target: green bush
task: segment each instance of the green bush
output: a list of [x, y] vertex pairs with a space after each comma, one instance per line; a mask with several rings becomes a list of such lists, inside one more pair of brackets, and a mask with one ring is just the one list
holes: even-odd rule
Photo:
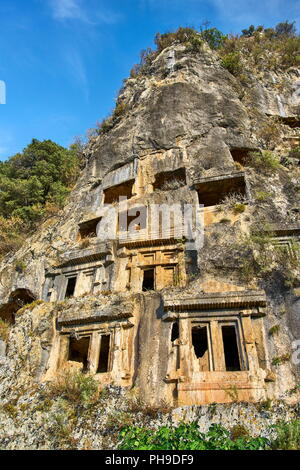
[[264, 151], [260, 152], [252, 152], [248, 161], [249, 165], [255, 167], [253, 168], [261, 169], [269, 171], [273, 171], [279, 169], [281, 165], [280, 166], [280, 161], [278, 157], [273, 152], [269, 151]]
[[227, 69], [229, 72], [235, 76], [239, 75], [242, 69], [242, 66], [239, 52], [230, 52], [232, 53], [225, 54], [222, 59], [221, 63], [223, 67]]
[[241, 213], [245, 212], [247, 206], [245, 205], [247, 204], [240, 203], [236, 203], [233, 209], [234, 213], [238, 214]]
[[277, 357], [274, 357], [272, 360], [272, 365], [277, 366], [289, 361], [291, 357], [292, 356], [288, 353]]
[[65, 398], [66, 400], [80, 404], [89, 404], [95, 401], [98, 396], [99, 386], [96, 380], [91, 376], [87, 374], [80, 372], [66, 371], [62, 371], [57, 377], [55, 381], [50, 384], [49, 393], [51, 397], [57, 397]]
[[67, 149], [49, 140], [41, 141], [34, 139], [24, 150], [4, 162], [0, 162], [0, 255], [19, 247], [23, 240], [24, 235], [35, 229], [36, 225], [46, 216], [49, 208], [58, 210], [64, 205], [65, 201], [79, 174], [81, 159], [78, 145], [73, 145]]
[[211, 49], [217, 49], [221, 47], [224, 43], [225, 39], [226, 40], [227, 36], [222, 33], [221, 31], [214, 27], [212, 28], [206, 29], [202, 31], [201, 31], [200, 35], [203, 40], [208, 44]]
[[285, 423], [281, 423], [275, 426], [274, 429], [277, 435], [275, 439], [271, 442], [271, 448], [275, 450], [300, 450], [300, 420], [295, 420]]
[[247, 436], [245, 432], [241, 436], [241, 433], [236, 433], [232, 438], [230, 432], [221, 426], [216, 424], [212, 425], [207, 433], [201, 433], [196, 422], [195, 422], [190, 424], [181, 424], [177, 427], [169, 426], [161, 426], [158, 430], [153, 430], [142, 427], [130, 426], [124, 428], [120, 434], [120, 442], [119, 449], [124, 450], [256, 450], [265, 449], [268, 443], [267, 439], [259, 437], [255, 438]]

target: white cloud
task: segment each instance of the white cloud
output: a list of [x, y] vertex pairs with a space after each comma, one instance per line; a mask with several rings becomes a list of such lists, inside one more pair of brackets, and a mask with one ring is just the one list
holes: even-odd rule
[[67, 65], [72, 76], [73, 81], [76, 81], [79, 85], [83, 94], [87, 102], [89, 98], [89, 91], [87, 74], [84, 62], [82, 58], [77, 49], [73, 48], [67, 48], [64, 53], [64, 59]]
[[121, 15], [101, 6], [99, 8], [99, 2], [97, 3], [97, 7], [93, 8], [93, 13], [89, 12], [82, 0], [49, 0], [50, 5], [54, 19], [59, 20], [79, 20], [91, 24], [105, 23], [106, 24], [113, 24], [117, 23], [121, 19]]
[[70, 19], [80, 19], [86, 21], [86, 15], [79, 1], [80, 0], [50, 0], [50, 5], [52, 9], [53, 15], [54, 18], [59, 20]]
[[270, 25], [277, 21], [283, 21], [287, 19], [298, 19], [299, 7], [300, 3], [299, 0], [262, 0], [258, 3], [257, 0], [210, 0], [216, 9], [220, 18], [222, 18], [232, 24], [243, 26], [245, 28], [251, 24], [258, 25], [256, 24]]

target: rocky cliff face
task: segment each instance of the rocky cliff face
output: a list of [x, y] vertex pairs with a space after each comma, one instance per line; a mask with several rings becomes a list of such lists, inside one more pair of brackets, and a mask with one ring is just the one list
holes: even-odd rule
[[[134, 393], [150, 406], [164, 403], [171, 407], [214, 403], [255, 402], [271, 399], [293, 404], [297, 401], [299, 372], [296, 340], [300, 340], [299, 259], [297, 242], [300, 235], [299, 210], [299, 141], [300, 69], [272, 72], [245, 71], [242, 77], [236, 78], [223, 68], [216, 54], [204, 46], [197, 54], [187, 51], [183, 44], [162, 51], [140, 76], [128, 79], [119, 97], [116, 118], [91, 141], [86, 150], [86, 165], [65, 209], [42, 225], [39, 231], [13, 256], [7, 256], [0, 266], [0, 316], [11, 324], [0, 341], [0, 393], [6, 426], [12, 429], [12, 437], [7, 433], [1, 445], [45, 447], [36, 437], [18, 439], [14, 417], [26, 416], [24, 435], [33, 436], [32, 427], [51, 431], [56, 408], [63, 406], [55, 401], [30, 419], [29, 414], [62, 370], [82, 370], [96, 379], [101, 387], [116, 386], [121, 394]], [[197, 209], [202, 229], [188, 237], [179, 231], [184, 204]], [[179, 211], [165, 231], [164, 218], [151, 225], [151, 207], [156, 204], [176, 205]], [[128, 197], [128, 207], [118, 209], [121, 214], [129, 210], [124, 222], [118, 217], [117, 204], [119, 196]], [[99, 433], [108, 424], [99, 417]], [[110, 445], [99, 440], [96, 446]]]

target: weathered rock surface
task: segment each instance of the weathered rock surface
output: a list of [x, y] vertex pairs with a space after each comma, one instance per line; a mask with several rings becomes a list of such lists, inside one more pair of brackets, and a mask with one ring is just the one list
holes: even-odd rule
[[[117, 443], [110, 437], [126, 416], [130, 423], [139, 421], [139, 415], [130, 411], [125, 403], [132, 390], [151, 406], [164, 403], [176, 409], [149, 422], [154, 424], [196, 419], [204, 430], [214, 421], [229, 426], [242, 422], [255, 434], [267, 433], [266, 424], [295, 416], [300, 371], [295, 341], [300, 339], [299, 264], [287, 262], [282, 271], [263, 258], [272, 243], [286, 244], [288, 256], [297, 257], [294, 245], [299, 239], [299, 167], [296, 160], [273, 170], [260, 169], [248, 163], [249, 151], [273, 150], [280, 157], [287, 154], [298, 137], [300, 122], [298, 112], [300, 103], [299, 84], [300, 69], [291, 68], [285, 72], [252, 74], [242, 83], [223, 68], [215, 54], [206, 48], [195, 56], [180, 45], [173, 47], [176, 60], [174, 72], [166, 67], [169, 49], [164, 50], [152, 63], [148, 74], [128, 79], [120, 97], [124, 111], [111, 130], [92, 139], [86, 151], [87, 163], [66, 207], [55, 217], [46, 221], [15, 255], [8, 255], [0, 264], [0, 317], [16, 319], [8, 338], [0, 341], [1, 448], [113, 448]], [[110, 229], [121, 230], [113, 215], [106, 226], [100, 227], [105, 214], [103, 205], [114, 196], [130, 194], [129, 204], [203, 204], [204, 244], [191, 251], [181, 237], [156, 235], [155, 241], [143, 236], [124, 240], [103, 236]], [[90, 413], [79, 406], [75, 413], [57, 398], [47, 403], [45, 391], [58, 372], [76, 354], [84, 354], [78, 349], [70, 352], [70, 343], [89, 337], [87, 366], [101, 386], [118, 387]], [[240, 366], [232, 369], [225, 364], [222, 326], [236, 327]], [[99, 337], [111, 337], [109, 366], [105, 373], [99, 373]], [[253, 251], [249, 239], [253, 228], [270, 237], [262, 252]], [[193, 338], [194, 325], [206, 329], [206, 350], [197, 353]], [[155, 271], [155, 293], [143, 292], [145, 271]], [[72, 440], [59, 440], [59, 415], [67, 427], [69, 418], [75, 425], [68, 430]], [[270, 413], [249, 402], [263, 402], [268, 399], [281, 401]], [[241, 191], [243, 197], [224, 203], [224, 197]], [[42, 304], [16, 310], [34, 299], [44, 299]], [[80, 239], [80, 229], [98, 234]], [[75, 276], [76, 283], [69, 300], [65, 298]], [[19, 259], [26, 267], [22, 270], [16, 268]], [[219, 402], [213, 413], [209, 403]], [[260, 266], [260, 275], [250, 269]], [[177, 336], [174, 325], [177, 321], [180, 327]], [[208, 304], [196, 300], [202, 295]]]

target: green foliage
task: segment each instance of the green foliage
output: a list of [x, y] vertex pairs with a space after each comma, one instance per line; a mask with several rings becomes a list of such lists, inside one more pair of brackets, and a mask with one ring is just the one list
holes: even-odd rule
[[284, 363], [289, 361], [291, 356], [288, 353], [277, 357], [274, 357], [272, 360], [272, 365], [276, 366], [281, 365]]
[[281, 22], [276, 25], [275, 30], [277, 36], [283, 36], [292, 38], [296, 36], [296, 32], [295, 21], [294, 21], [291, 23], [290, 23], [286, 20], [285, 22]]
[[272, 195], [272, 193], [264, 191], [256, 191], [255, 193], [255, 197], [256, 201], [261, 202], [268, 200]]
[[227, 69], [230, 73], [236, 76], [241, 72], [242, 68], [242, 66], [239, 52], [231, 52], [229, 53], [224, 55], [221, 62], [222, 66]]
[[253, 25], [249, 25], [251, 26], [247, 29], [243, 29], [242, 32], [242, 36], [246, 37], [250, 37], [253, 36], [253, 35], [256, 30], [255, 26]]
[[0, 217], [0, 258], [10, 251], [15, 251], [19, 249], [24, 241], [25, 235], [26, 230], [28, 229], [28, 225], [22, 221], [19, 217], [11, 217], [7, 219], [1, 216]]
[[166, 48], [174, 44], [187, 44], [193, 42], [199, 33], [193, 28], [185, 27], [179, 27], [175, 32], [171, 32], [163, 34], [157, 33], [155, 37], [155, 43], [157, 48], [157, 52], [159, 53]]
[[240, 438], [247, 438], [249, 437], [249, 433], [247, 429], [242, 425], [240, 424], [236, 424], [238, 425], [234, 425], [230, 430], [230, 436], [233, 441], [234, 441]]
[[207, 433], [201, 433], [196, 422], [195, 422], [188, 424], [181, 424], [177, 427], [169, 426], [162, 426], [155, 431], [142, 427], [129, 426], [124, 428], [120, 434], [121, 442], [118, 449], [127, 450], [257, 450], [266, 448], [268, 443], [267, 439], [259, 437], [257, 438], [252, 438], [245, 435], [234, 436], [234, 439], [231, 438], [230, 432], [221, 426], [216, 424], [212, 425]]
[[243, 213], [246, 209], [246, 204], [240, 203], [236, 203], [233, 209], [234, 213], [239, 214], [239, 213]]
[[269, 171], [274, 171], [280, 168], [280, 161], [276, 154], [270, 151], [263, 151], [261, 152], [252, 152], [248, 161], [249, 165], [254, 167], [255, 168], [264, 170]]
[[49, 392], [51, 397], [59, 396], [71, 402], [76, 402], [74, 403], [89, 405], [97, 399], [99, 386], [96, 380], [92, 376], [78, 372], [67, 371], [63, 371], [57, 376], [56, 380], [50, 386]]
[[0, 165], [0, 215], [4, 217], [19, 217], [26, 221], [33, 219], [34, 220], [42, 214], [43, 208], [47, 201], [54, 202], [61, 206], [68, 192], [67, 188], [71, 187], [75, 183], [79, 170], [79, 159], [75, 148], [66, 149], [49, 140], [43, 142], [33, 139], [31, 143], [25, 148], [23, 152], [12, 157], [7, 161]]
[[280, 325], [278, 324], [275, 325], [269, 329], [269, 335], [272, 336], [273, 336], [273, 335], [278, 333], [280, 329]]
[[287, 392], [289, 393], [287, 394], [292, 395], [300, 391], [300, 384], [298, 384]]
[[277, 425], [274, 428], [277, 434], [276, 438], [275, 438], [271, 444], [271, 448], [277, 450], [300, 450], [300, 420], [294, 420], [289, 422], [285, 423], [284, 422]]
[[211, 49], [219, 49], [224, 43], [227, 37], [227, 36], [222, 33], [221, 31], [214, 27], [212, 28], [206, 29], [202, 31], [201, 31], [200, 35], [203, 40], [208, 44]]
[[23, 314], [26, 310], [30, 310], [31, 311], [36, 307], [44, 303], [44, 301], [39, 299], [34, 301], [29, 304], [24, 305], [24, 306], [17, 311], [16, 314], [19, 315]]
[[48, 207], [56, 207], [56, 211], [63, 206], [70, 189], [74, 184], [78, 176], [81, 163], [77, 145], [72, 145], [68, 150], [49, 140], [41, 141], [34, 139], [24, 150], [4, 162], [0, 162], [0, 228], [0, 255], [20, 246], [24, 234], [35, 228], [36, 224], [47, 214]]

